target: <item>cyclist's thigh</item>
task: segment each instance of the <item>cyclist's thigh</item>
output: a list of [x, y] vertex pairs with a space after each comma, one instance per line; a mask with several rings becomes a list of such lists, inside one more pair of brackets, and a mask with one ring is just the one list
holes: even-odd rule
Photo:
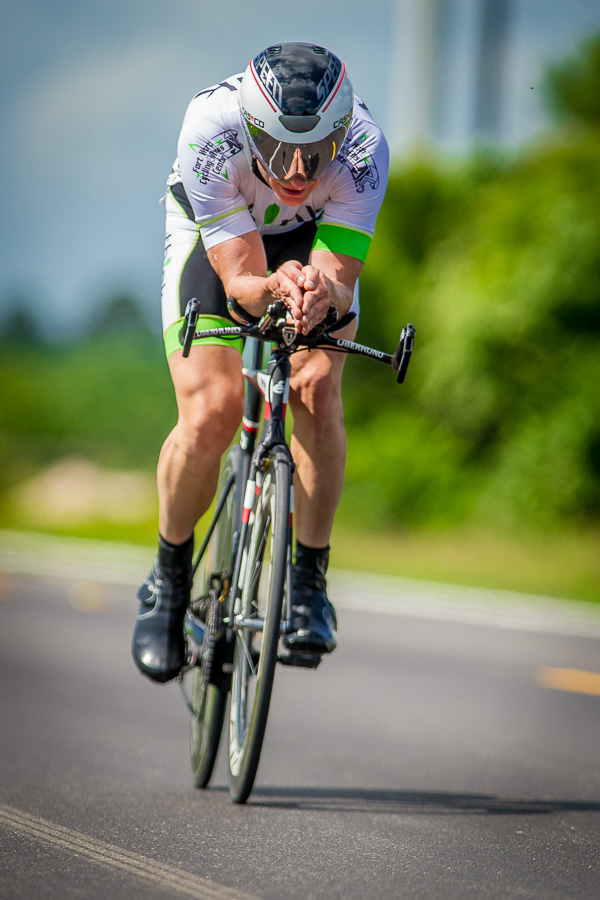
[[175, 390], [180, 424], [200, 426], [204, 423], [214, 422], [214, 428], [228, 432], [237, 428], [241, 421], [243, 410], [243, 379], [241, 371], [241, 354], [232, 347], [209, 345], [192, 346], [188, 359], [183, 357], [181, 353], [172, 353], [168, 362]]

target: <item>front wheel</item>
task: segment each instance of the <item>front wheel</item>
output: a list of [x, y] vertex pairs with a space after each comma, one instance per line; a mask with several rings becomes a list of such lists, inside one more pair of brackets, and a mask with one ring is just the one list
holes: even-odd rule
[[266, 726], [271, 697], [281, 629], [282, 611], [291, 536], [290, 522], [292, 473], [289, 459], [281, 448], [275, 447], [266, 457], [262, 470], [257, 473], [255, 507], [250, 519], [245, 551], [246, 556], [241, 600], [236, 611], [234, 626], [235, 640], [230, 710], [229, 745], [230, 795], [235, 802], [244, 803], [252, 790], [258, 767]]

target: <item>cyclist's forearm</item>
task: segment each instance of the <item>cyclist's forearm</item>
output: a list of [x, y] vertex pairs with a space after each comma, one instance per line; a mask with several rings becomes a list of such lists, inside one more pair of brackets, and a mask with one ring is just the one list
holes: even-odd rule
[[243, 308], [252, 315], [259, 317], [265, 313], [268, 306], [276, 297], [276, 286], [273, 276], [237, 275], [227, 280], [224, 286], [227, 296], [233, 296]]
[[330, 300], [330, 304], [336, 307], [340, 318], [350, 310], [353, 302], [353, 292], [350, 288], [331, 279], [326, 278]]
[[208, 255], [210, 262], [221, 281], [227, 296], [234, 297], [237, 302], [252, 315], [259, 317], [265, 313], [268, 306], [275, 298], [276, 280], [275, 275], [267, 275], [267, 261], [261, 237], [257, 231], [252, 232], [229, 240], [210, 248]]

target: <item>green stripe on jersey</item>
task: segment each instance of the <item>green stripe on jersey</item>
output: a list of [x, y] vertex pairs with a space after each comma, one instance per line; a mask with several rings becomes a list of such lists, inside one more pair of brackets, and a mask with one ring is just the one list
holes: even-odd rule
[[324, 223], [318, 226], [312, 249], [326, 250], [347, 255], [365, 262], [371, 241], [371, 235], [353, 228], [329, 223]]
[[213, 217], [211, 219], [199, 223], [200, 227], [203, 228], [213, 224], [216, 222], [235, 214], [247, 210], [249, 206], [245, 205], [232, 210]]

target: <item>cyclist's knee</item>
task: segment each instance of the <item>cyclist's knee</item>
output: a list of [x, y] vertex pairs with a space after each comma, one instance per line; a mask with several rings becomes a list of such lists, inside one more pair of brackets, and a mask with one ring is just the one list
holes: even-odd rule
[[314, 426], [318, 430], [325, 428], [333, 422], [343, 423], [343, 410], [339, 383], [339, 379], [335, 376], [330, 367], [324, 366], [310, 366], [306, 365], [294, 374], [291, 384], [290, 402], [295, 417], [306, 415], [310, 416]]
[[195, 391], [185, 402], [179, 405], [178, 429], [186, 445], [187, 452], [194, 456], [213, 456], [222, 454], [232, 441], [241, 421], [243, 410], [243, 393], [241, 383], [231, 379], [215, 377], [212, 382]]

